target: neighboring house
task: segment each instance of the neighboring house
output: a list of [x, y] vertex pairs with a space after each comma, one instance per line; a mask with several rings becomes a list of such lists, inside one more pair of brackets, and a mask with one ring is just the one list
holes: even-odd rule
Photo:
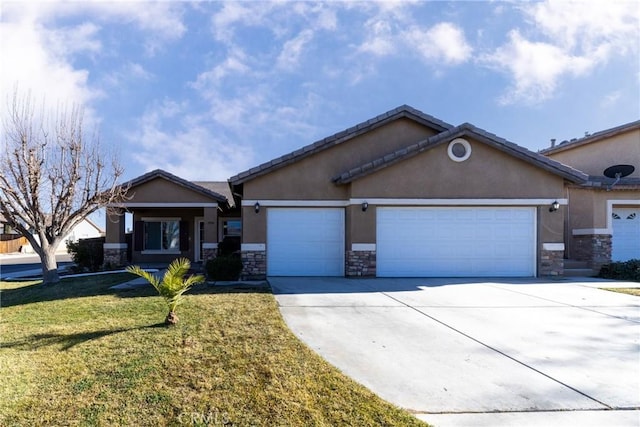
[[[622, 261], [634, 258], [640, 259], [640, 120], [590, 135], [583, 138], [564, 142], [541, 151], [542, 154], [580, 170], [589, 175], [588, 183], [580, 185], [568, 185], [567, 190], [569, 206], [565, 241], [567, 245], [567, 257], [588, 262], [591, 268], [598, 269], [602, 265], [611, 261]], [[617, 165], [630, 165], [634, 171], [630, 175], [617, 179], [603, 175], [606, 169]]]
[[[613, 237], [615, 259], [627, 233], [616, 225], [616, 217], [632, 220], [640, 197], [638, 122], [535, 153], [467, 123], [454, 126], [405, 105], [230, 178], [228, 183], [190, 182], [158, 169], [122, 185], [129, 186], [129, 198], [120, 206], [121, 212], [107, 221], [106, 262], [125, 263], [126, 244], [123, 215], [128, 210], [134, 217], [133, 262], [166, 262], [180, 255], [199, 262], [215, 257], [219, 243], [227, 237], [240, 235], [244, 277], [285, 276], [368, 276], [391, 277], [448, 276], [530, 276], [563, 275], [565, 257], [588, 259], [593, 268], [612, 257], [606, 250], [606, 236]], [[602, 177], [602, 166], [595, 160], [609, 164], [634, 163], [635, 173], [616, 182]]]
[[[109, 216], [106, 223], [105, 262], [115, 265], [125, 264], [128, 260], [135, 263], [169, 262], [178, 257], [186, 257], [196, 262], [215, 257], [219, 243], [227, 236], [237, 235], [241, 232], [239, 213], [235, 207], [228, 182], [190, 182], [162, 170], [155, 170], [121, 185], [129, 189], [125, 202], [115, 206], [119, 211]], [[133, 231], [132, 248], [128, 248], [125, 232], [125, 212], [133, 213]], [[131, 249], [131, 259], [127, 260], [127, 249]]]
[[427, 276], [529, 276], [562, 274], [564, 250], [563, 233], [567, 185], [587, 182], [586, 174], [468, 124], [455, 127], [407, 106], [403, 106], [230, 178], [233, 192], [241, 195], [243, 226], [242, 253], [246, 276], [382, 276], [386, 277]]
[[[98, 237], [105, 235], [103, 230], [89, 219], [85, 218], [63, 239], [63, 243], [58, 248], [58, 252], [66, 252], [66, 241], [76, 241], [80, 239]], [[7, 240], [12, 235], [20, 236], [20, 233], [8, 224], [4, 216], [0, 215], [0, 235], [3, 235], [2, 240]], [[26, 243], [21, 245], [20, 252], [32, 253], [33, 249], [30, 244]], [[39, 238], [35, 236], [37, 240]]]

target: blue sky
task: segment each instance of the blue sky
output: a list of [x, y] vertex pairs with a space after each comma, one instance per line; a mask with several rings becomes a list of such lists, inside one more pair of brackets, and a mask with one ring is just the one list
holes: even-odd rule
[[87, 123], [99, 127], [102, 142], [118, 151], [128, 180], [157, 167], [192, 180], [224, 180], [239, 172], [313, 142], [405, 103], [456, 126], [466, 121], [535, 151], [546, 146], [550, 138], [569, 139], [639, 119], [640, 115], [640, 2], [627, 2], [383, 2], [72, 2], [14, 2], [2, 0], [0, 24], [0, 92], [3, 102], [16, 86], [50, 102], [79, 102], [86, 107]]

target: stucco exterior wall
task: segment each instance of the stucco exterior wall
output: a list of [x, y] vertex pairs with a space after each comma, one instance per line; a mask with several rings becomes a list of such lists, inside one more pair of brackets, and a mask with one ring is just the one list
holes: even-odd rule
[[216, 203], [211, 198], [187, 188], [168, 181], [161, 178], [157, 178], [148, 182], [141, 184], [130, 190], [128, 195], [132, 198], [126, 203]]
[[376, 197], [383, 198], [562, 198], [564, 194], [564, 180], [559, 177], [484, 144], [470, 140], [472, 154], [468, 160], [456, 163], [447, 156], [447, 142], [408, 159], [352, 182], [351, 197], [358, 198]]
[[368, 133], [355, 137], [346, 143], [335, 146], [274, 171], [244, 184], [244, 199], [292, 199], [343, 200], [348, 197], [347, 187], [334, 185], [331, 179], [335, 176], [345, 171], [404, 147], [433, 135], [435, 131], [407, 119], [400, 119]]
[[604, 169], [610, 166], [620, 164], [630, 164], [635, 166], [635, 170], [629, 177], [640, 178], [640, 129], [636, 129], [609, 138], [581, 145], [577, 144], [572, 148], [548, 154], [548, 157], [566, 164], [578, 169], [592, 176], [602, 176]]

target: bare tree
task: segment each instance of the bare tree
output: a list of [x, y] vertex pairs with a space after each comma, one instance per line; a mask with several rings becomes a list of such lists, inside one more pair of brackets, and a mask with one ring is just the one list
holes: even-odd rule
[[46, 110], [44, 103], [36, 112], [31, 95], [20, 96], [16, 88], [2, 121], [3, 127], [4, 150], [0, 151], [0, 211], [11, 226], [15, 227], [30, 243], [41, 259], [44, 283], [54, 283], [59, 281], [55, 252], [65, 237], [88, 215], [103, 207], [123, 200], [126, 189], [118, 186], [117, 182], [123, 171], [115, 156], [108, 156], [102, 151], [97, 133], [87, 139], [83, 127], [83, 110], [78, 105], [68, 108], [60, 104], [55, 110]]

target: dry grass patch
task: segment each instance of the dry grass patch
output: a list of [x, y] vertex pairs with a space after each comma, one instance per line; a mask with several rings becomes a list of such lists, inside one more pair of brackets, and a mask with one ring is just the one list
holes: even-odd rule
[[640, 288], [601, 288], [608, 291], [623, 293], [636, 296], [640, 296]]
[[55, 286], [45, 286], [30, 282], [20, 284], [1, 282], [0, 347], [0, 425], [137, 425], [141, 426], [188, 425], [268, 426], [337, 425], [414, 426], [425, 425], [408, 413], [383, 401], [333, 368], [299, 341], [285, 326], [269, 288], [252, 289], [197, 287], [189, 294], [180, 310], [181, 323], [175, 327], [165, 327], [162, 323], [165, 313], [164, 304], [152, 288], [115, 292], [107, 289], [110, 285], [127, 279], [110, 275], [81, 279], [68, 279]]

